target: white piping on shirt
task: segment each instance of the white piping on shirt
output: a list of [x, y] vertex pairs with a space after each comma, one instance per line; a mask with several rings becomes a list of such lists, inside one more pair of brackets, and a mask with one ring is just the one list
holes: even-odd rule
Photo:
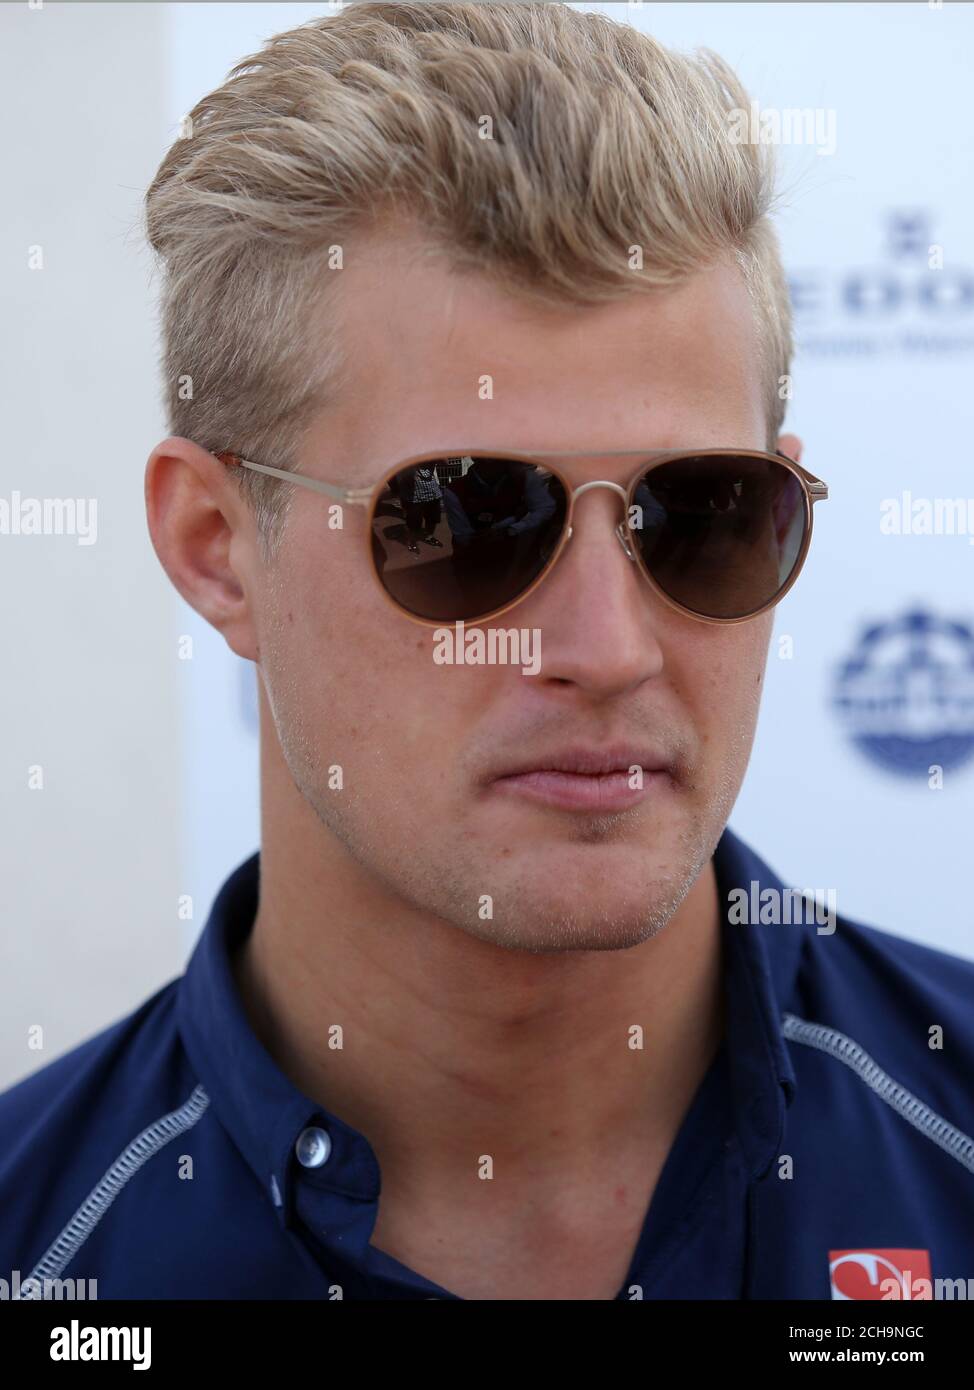
[[59, 1278], [122, 1189], [139, 1168], [174, 1138], [193, 1127], [209, 1105], [209, 1097], [202, 1085], [197, 1085], [186, 1102], [182, 1106], [158, 1119], [141, 1132], [115, 1160], [42, 1257], [28, 1278], [21, 1286], [21, 1299], [40, 1297], [44, 1280]]
[[969, 1171], [974, 1172], [974, 1140], [946, 1120], [886, 1073], [856, 1042], [840, 1032], [822, 1025], [810, 1023], [786, 1013], [782, 1019], [784, 1036], [827, 1053], [851, 1068], [859, 1078], [908, 1122], [954, 1158]]

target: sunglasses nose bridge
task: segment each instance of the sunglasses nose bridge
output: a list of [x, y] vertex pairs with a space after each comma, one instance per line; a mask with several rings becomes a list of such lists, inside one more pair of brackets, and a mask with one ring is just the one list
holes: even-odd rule
[[[628, 494], [622, 486], [609, 480], [592, 480], [574, 489], [572, 495], [573, 501], [588, 489], [600, 487], [608, 488], [617, 493], [625, 506]], [[625, 519], [613, 529], [627, 557], [634, 562], [636, 558], [629, 544]], [[570, 539], [573, 533], [574, 526], [569, 526], [566, 539]]]

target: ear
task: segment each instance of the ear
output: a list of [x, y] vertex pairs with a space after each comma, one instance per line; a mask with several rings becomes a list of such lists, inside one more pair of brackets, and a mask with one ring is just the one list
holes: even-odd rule
[[783, 434], [778, 437], [777, 450], [796, 463], [800, 463], [803, 446], [801, 439], [797, 435]]
[[259, 567], [256, 527], [252, 512], [224, 464], [207, 451], [186, 438], [173, 436], [159, 443], [149, 456], [144, 480], [148, 528], [153, 547], [169, 579], [188, 604], [222, 634], [233, 652], [256, 662], [258, 653], [250, 596], [256, 591]]

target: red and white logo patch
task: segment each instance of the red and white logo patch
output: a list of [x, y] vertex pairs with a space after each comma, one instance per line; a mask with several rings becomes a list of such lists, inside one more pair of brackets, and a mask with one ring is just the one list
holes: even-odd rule
[[904, 1249], [859, 1250], [829, 1251], [831, 1296], [832, 1300], [902, 1300], [913, 1301], [932, 1299], [932, 1277], [929, 1251]]

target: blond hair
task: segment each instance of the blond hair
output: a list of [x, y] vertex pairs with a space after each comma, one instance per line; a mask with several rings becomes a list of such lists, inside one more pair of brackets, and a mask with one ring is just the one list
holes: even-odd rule
[[[189, 112], [187, 133], [167, 153], [145, 196], [146, 233], [164, 268], [161, 298], [165, 395], [170, 430], [215, 451], [226, 449], [291, 469], [310, 417], [341, 388], [341, 342], [328, 316], [329, 262], [343, 235], [393, 210], [412, 214], [454, 267], [486, 274], [511, 291], [562, 304], [593, 304], [679, 281], [730, 252], [740, 266], [757, 315], [769, 448], [774, 449], [786, 409], [777, 382], [789, 369], [793, 347], [790, 303], [770, 210], [774, 194], [774, 161], [768, 145], [730, 140], [731, 113], [749, 109], [749, 96], [727, 64], [709, 49], [685, 57], [625, 24], [556, 3], [373, 3], [368, 0], [274, 36]], [[269, 547], [291, 491], [250, 470], [237, 470]]]

